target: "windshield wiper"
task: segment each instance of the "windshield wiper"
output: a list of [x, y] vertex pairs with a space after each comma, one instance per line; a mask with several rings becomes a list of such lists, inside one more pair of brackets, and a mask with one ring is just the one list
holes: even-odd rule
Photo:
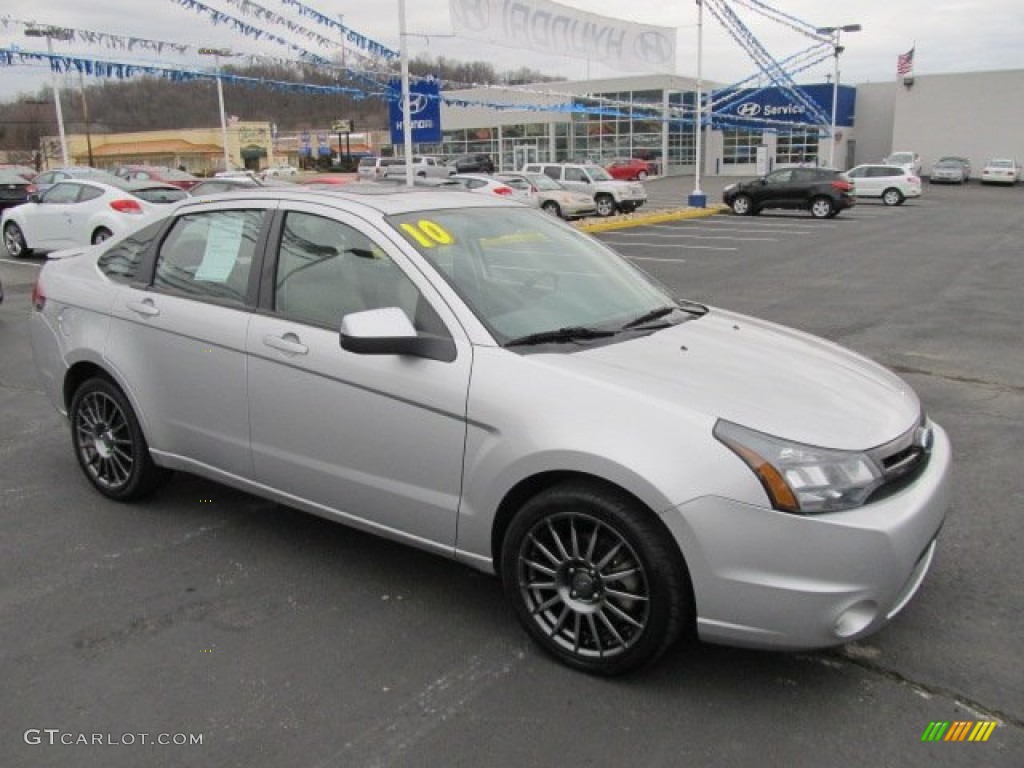
[[621, 328], [623, 330], [634, 328], [659, 319], [668, 315], [677, 310], [679, 307], [671, 306], [665, 306], [651, 310], [624, 324]]
[[610, 337], [615, 335], [617, 331], [601, 330], [580, 326], [574, 326], [539, 332], [518, 337], [505, 342], [504, 347], [524, 345], [536, 345], [548, 343], [567, 343], [575, 341]]

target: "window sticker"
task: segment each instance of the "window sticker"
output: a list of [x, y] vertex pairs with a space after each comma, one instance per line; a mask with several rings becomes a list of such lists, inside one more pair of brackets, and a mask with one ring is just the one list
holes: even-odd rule
[[441, 245], [450, 245], [454, 243], [454, 238], [446, 229], [436, 222], [422, 218], [416, 224], [402, 223], [399, 227], [419, 245], [424, 248], [431, 248]]
[[240, 217], [219, 217], [211, 222], [203, 259], [195, 274], [195, 280], [216, 283], [226, 283], [236, 263], [243, 235], [244, 220]]

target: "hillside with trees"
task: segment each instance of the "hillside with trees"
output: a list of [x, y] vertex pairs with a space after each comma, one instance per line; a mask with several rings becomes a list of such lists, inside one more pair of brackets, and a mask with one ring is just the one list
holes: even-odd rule
[[[67, 133], [84, 133], [87, 109], [90, 133], [95, 134], [211, 126], [220, 122], [216, 84], [212, 81], [176, 82], [162, 78], [144, 77], [128, 80], [84, 80], [83, 87], [66, 87], [77, 79], [69, 76], [62, 85], [61, 99]], [[368, 94], [358, 98], [345, 95], [317, 95], [263, 86], [224, 84], [225, 112], [244, 121], [269, 121], [285, 132], [326, 126], [336, 119], [353, 119], [356, 130], [384, 130], [387, 126], [387, 103], [380, 86], [364, 79], [339, 81], [320, 69], [296, 66], [254, 66], [246, 67], [225, 67], [225, 72], [252, 78], [323, 85], [344, 85]], [[50, 88], [43, 88], [37, 93], [0, 104], [0, 150], [32, 150], [38, 147], [41, 136], [57, 134]], [[434, 75], [442, 81], [442, 87], [451, 89], [486, 84], [515, 84], [553, 80], [526, 68], [500, 73], [488, 62], [463, 62], [442, 58], [420, 57], [410, 60], [410, 72], [417, 76]], [[378, 83], [386, 82], [388, 75], [374, 76]]]

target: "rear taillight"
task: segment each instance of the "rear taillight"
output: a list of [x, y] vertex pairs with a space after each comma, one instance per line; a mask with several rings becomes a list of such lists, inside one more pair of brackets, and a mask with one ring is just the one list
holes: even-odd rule
[[139, 214], [143, 213], [143, 209], [139, 202], [129, 199], [118, 199], [110, 202], [110, 207], [117, 212], [131, 214]]
[[40, 311], [44, 309], [46, 301], [46, 297], [41, 284], [41, 274], [36, 280], [32, 290], [31, 303], [35, 310]]
[[831, 182], [831, 186], [835, 189], [839, 191], [845, 192], [849, 192], [853, 190], [853, 186], [850, 182], [839, 180]]
[[499, 186], [501, 187], [496, 187], [493, 191], [494, 194], [505, 196], [512, 195], [514, 190], [506, 186]]

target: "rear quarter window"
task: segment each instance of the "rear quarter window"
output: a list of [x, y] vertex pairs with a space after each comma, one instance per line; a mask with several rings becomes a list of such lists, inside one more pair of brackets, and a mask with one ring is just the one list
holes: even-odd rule
[[124, 239], [104, 252], [98, 259], [97, 266], [107, 277], [118, 282], [128, 283], [136, 281], [139, 277], [138, 273], [141, 262], [146, 252], [161, 230], [163, 222], [157, 222], [142, 229], [133, 235]]

